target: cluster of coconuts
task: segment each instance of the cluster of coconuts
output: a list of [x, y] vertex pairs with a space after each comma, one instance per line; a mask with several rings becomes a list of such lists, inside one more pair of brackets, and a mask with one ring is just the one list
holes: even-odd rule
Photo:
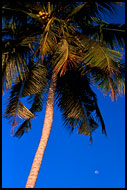
[[46, 12], [39, 11], [39, 14], [38, 12], [37, 17], [39, 17], [43, 20], [47, 19], [48, 20], [49, 20], [49, 16], [48, 18], [49, 14], [50, 13]]

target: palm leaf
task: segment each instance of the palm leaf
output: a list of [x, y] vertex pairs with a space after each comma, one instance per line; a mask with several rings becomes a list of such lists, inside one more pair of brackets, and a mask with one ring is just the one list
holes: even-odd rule
[[124, 67], [122, 64], [119, 69], [119, 72], [115, 73], [112, 75], [108, 74], [110, 73], [103, 70], [98, 69], [100, 68], [94, 68], [96, 67], [90, 68], [88, 69], [91, 74], [90, 77], [91, 75], [91, 80], [93, 84], [93, 85], [97, 86], [97, 88], [101, 89], [106, 95], [109, 91], [110, 93], [110, 95], [112, 100], [117, 99], [118, 94], [119, 95], [123, 95], [124, 92], [125, 94], [125, 72]]
[[4, 113], [4, 117], [7, 118], [8, 118], [11, 123], [12, 127], [14, 127], [18, 125], [17, 121], [17, 117], [21, 118], [22, 119], [28, 119], [34, 117], [34, 116], [31, 111], [26, 108], [25, 106], [20, 100], [22, 93], [23, 85], [25, 85], [21, 82], [22, 83], [19, 83], [13, 86], [13, 87], [10, 93], [9, 100], [8, 105], [7, 103], [6, 109]]
[[122, 57], [122, 54], [120, 52], [113, 50], [110, 49], [102, 46], [101, 43], [97, 43], [96, 41], [90, 39], [85, 36], [81, 35], [81, 41], [83, 45], [84, 43], [84, 49], [85, 55], [83, 59], [83, 60], [85, 63], [85, 65], [89, 65], [90, 64], [94, 66], [99, 67], [102, 69], [104, 68], [105, 69], [111, 67], [110, 64], [115, 67], [115, 63], [114, 65], [113, 62], [116, 62], [116, 64], [120, 64], [119, 63]]
[[[91, 22], [91, 16], [94, 17], [101, 18], [103, 13], [103, 15], [105, 15], [109, 14], [107, 15], [111, 16], [111, 14], [117, 14], [117, 10], [118, 6], [121, 6], [121, 3], [113, 2], [80, 2], [71, 12], [69, 15], [70, 16], [76, 16], [73, 19], [77, 22], [81, 24], [84, 19], [85, 19], [86, 23], [87, 24], [90, 20]], [[70, 5], [68, 3], [68, 10]]]
[[55, 35], [51, 28], [51, 25], [53, 21], [52, 17], [48, 22], [45, 28], [40, 41], [40, 45], [39, 47], [41, 55], [42, 55], [46, 56], [48, 53], [52, 53], [55, 46]]
[[20, 54], [22, 53], [14, 52], [6, 52], [2, 54], [2, 85], [3, 91], [11, 88], [12, 87], [12, 83], [14, 83], [14, 84], [18, 82], [20, 81], [18, 80], [23, 80], [26, 76], [26, 74], [25, 74], [28, 70], [28, 68], [26, 62], [24, 58], [24, 55]]
[[62, 39], [58, 44], [58, 46], [56, 50], [52, 59], [52, 63], [54, 67], [54, 70], [58, 73], [60, 71], [64, 64], [66, 64], [66, 62], [68, 58], [68, 44], [66, 40], [67, 39]]
[[[45, 101], [43, 89], [41, 93], [36, 94], [33, 96], [32, 94], [32, 98], [33, 100], [31, 108], [29, 109], [36, 117], [36, 113], [42, 111], [43, 106], [43, 102]], [[32, 118], [28, 118], [30, 119], [26, 119], [20, 126], [14, 135], [15, 136], [20, 138], [25, 133], [23, 132], [28, 132], [29, 129], [31, 129], [31, 122]]]
[[[80, 63], [82, 59], [81, 48], [80, 49], [81, 44], [76, 38], [72, 38], [72, 35], [71, 35], [66, 32], [64, 34], [65, 39], [62, 39], [58, 44], [58, 46], [51, 60], [52, 64], [53, 64], [54, 68], [60, 75], [61, 76], [65, 74], [68, 69], [74, 68], [78, 68]], [[72, 40], [75, 39], [74, 41]]]
[[87, 3], [88, 2], [83, 2], [85, 3], [81, 4], [73, 9], [71, 13], [69, 13], [68, 17], [71, 17], [79, 12]]
[[18, 129], [14, 135], [16, 137], [20, 137], [18, 138], [23, 137], [21, 136], [25, 133], [23, 132], [28, 132], [29, 129], [31, 129], [31, 119], [27, 119], [27, 121], [26, 119]]
[[82, 44], [84, 44], [85, 50], [85, 55], [83, 59], [84, 63], [84, 67], [83, 65], [84, 71], [82, 72], [87, 73], [87, 72], [92, 73], [91, 78], [92, 76], [91, 80], [98, 84], [97, 87], [101, 88], [105, 93], [108, 93], [110, 90], [111, 92], [111, 96], [112, 100], [116, 99], [116, 98], [119, 93], [117, 92], [121, 92], [120, 87], [121, 86], [117, 85], [116, 79], [120, 73], [121, 63], [120, 65], [122, 56], [121, 53], [111, 49], [103, 47], [101, 44], [94, 41], [86, 38], [85, 36], [84, 38], [84, 42], [82, 39]]
[[59, 78], [57, 86], [57, 96], [56, 98], [58, 107], [59, 107], [63, 117], [65, 127], [66, 126], [70, 126], [73, 130], [76, 126], [77, 127], [79, 128], [79, 132], [80, 134], [91, 135], [94, 130], [98, 127], [100, 121], [104, 133], [105, 132], [106, 133], [104, 122], [98, 107], [97, 105], [97, 101], [96, 97], [94, 93], [91, 89], [89, 83], [89, 82], [86, 76], [81, 76], [79, 72], [78, 72], [74, 70], [72, 71], [67, 71], [65, 75]]
[[[100, 41], [107, 45], [107, 47], [108, 47], [112, 49], [118, 49], [116, 50], [122, 49], [122, 51], [125, 46], [125, 25], [115, 24], [110, 24], [106, 23], [103, 21], [96, 19], [96, 23], [100, 24], [95, 26], [92, 24], [91, 24], [86, 27], [84, 25], [84, 29], [82, 26], [83, 32], [84, 34], [90, 37], [96, 41]], [[95, 19], [94, 20], [95, 22]]]
[[[114, 48], [119, 45], [120, 45], [120, 48], [124, 48], [125, 40], [125, 29], [124, 25], [122, 26], [119, 25], [121, 24], [109, 24], [102, 20], [102, 14], [106, 15], [110, 12], [109, 16], [111, 16], [111, 14], [117, 14], [118, 5], [122, 6], [120, 5], [123, 3], [111, 2], [87, 2], [85, 6], [77, 13], [73, 19], [74, 21], [75, 19], [75, 25], [77, 24], [80, 29], [80, 33], [82, 30], [82, 33], [97, 40], [102, 41], [107, 45], [112, 48]], [[84, 2], [80, 3], [80, 7], [82, 4]]]
[[[30, 51], [29, 44], [30, 42], [33, 43], [33, 41], [36, 41], [36, 37], [30, 37], [32, 36], [26, 37], [28, 36], [22, 37], [24, 36], [18, 35], [21, 37], [17, 37], [16, 33], [17, 27], [13, 32], [13, 29], [8, 26], [9, 27], [5, 28], [5, 31], [8, 31], [8, 37], [7, 39], [5, 35], [3, 38], [2, 45], [2, 76], [3, 90], [6, 89], [11, 88], [13, 82], [14, 84], [22, 80], [22, 82], [25, 78], [28, 71], [27, 62], [28, 58], [27, 60], [28, 54], [30, 57]], [[11, 33], [11, 32], [13, 33], [13, 38]]]
[[27, 74], [23, 89], [22, 97], [28, 96], [34, 94], [40, 93], [43, 90], [41, 89], [45, 89], [47, 81], [46, 79], [47, 73], [46, 67], [44, 65], [37, 62], [32, 61], [29, 66], [29, 72]]
[[[33, 115], [34, 114], [36, 117], [36, 113], [42, 111], [43, 103], [46, 100], [45, 95], [47, 83], [47, 79], [46, 78], [47, 74], [46, 67], [43, 65], [38, 63], [33, 62], [33, 64], [30, 64], [30, 69], [31, 67], [30, 73], [29, 71], [26, 81], [25, 79], [22, 95], [22, 97], [28, 96], [29, 100], [29, 102], [32, 102], [31, 108], [29, 109]], [[28, 132], [29, 127], [31, 130], [31, 124], [32, 118], [28, 118], [20, 125], [14, 136], [19, 137], [20, 137], [25, 133], [23, 132]]]

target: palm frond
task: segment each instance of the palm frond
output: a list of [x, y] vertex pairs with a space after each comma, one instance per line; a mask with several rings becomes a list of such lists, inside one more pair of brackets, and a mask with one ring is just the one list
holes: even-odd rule
[[[52, 69], [56, 70], [58, 74], [57, 91], [57, 104], [62, 114], [65, 126], [69, 126], [73, 129], [77, 126], [79, 134], [85, 134], [91, 136], [92, 132], [98, 128], [100, 123], [102, 127], [102, 131], [106, 134], [105, 125], [97, 104], [97, 99], [95, 94], [90, 87], [90, 79], [92, 84], [103, 90], [104, 94], [110, 92], [112, 100], [116, 99], [117, 95], [122, 95], [125, 88], [125, 65], [121, 63], [121, 54], [114, 50], [125, 47], [125, 25], [115, 24], [109, 24], [101, 19], [103, 14], [104, 15], [117, 13], [116, 7], [122, 3], [117, 2], [76, 2], [72, 3], [66, 2], [56, 2], [52, 3], [48, 2], [16, 2], [2, 1], [2, 24], [3, 22], [2, 33], [3, 45], [2, 52], [2, 76], [3, 90], [6, 89], [11, 88], [10, 98], [5, 113], [5, 117], [11, 121], [13, 127], [18, 125], [17, 118], [25, 120], [19, 127], [14, 136], [20, 137], [31, 128], [31, 122], [33, 117], [42, 110], [44, 100], [45, 92], [48, 87], [48, 83], [51, 75]], [[20, 98], [27, 96], [30, 97], [31, 103], [31, 108], [27, 109]], [[49, 14], [45, 17], [41, 16], [48, 11]]]
[[80, 5], [75, 7], [72, 11], [73, 12], [69, 13], [68, 17], [71, 17], [79, 12], [87, 3], [88, 2], [85, 2], [81, 4]]
[[58, 73], [61, 69], [63, 66], [64, 65], [65, 67], [64, 63], [65, 65], [68, 58], [68, 44], [66, 40], [67, 39], [62, 39], [58, 44], [58, 46], [52, 59], [52, 63], [54, 67], [54, 70]]
[[[83, 33], [96, 41], [104, 42], [103, 43], [103, 44], [112, 49], [116, 49], [117, 50], [122, 49], [122, 51], [125, 47], [125, 25], [115, 24], [110, 24], [106, 23], [103, 21], [96, 19], [96, 23], [100, 24], [95, 26], [92, 24], [91, 24], [86, 27], [82, 27], [83, 31]], [[95, 19], [94, 20], [95, 22]]]
[[107, 45], [113, 49], [114, 48], [120, 46], [120, 48], [124, 48], [125, 44], [125, 25], [115, 24], [109, 24], [102, 20], [102, 16], [103, 14], [106, 15], [109, 13], [109, 17], [110, 16], [117, 13], [118, 6], [121, 6], [122, 3], [112, 2], [85, 2], [86, 4], [84, 7], [82, 2], [81, 1], [79, 6], [83, 6], [79, 12], [77, 12], [77, 13], [73, 19], [73, 23], [77, 24], [80, 29], [80, 33], [82, 29], [82, 33], [99, 41], [101, 40], [102, 41]]
[[[22, 14], [22, 17], [26, 17], [29, 16], [29, 18], [36, 19], [38, 19], [37, 14], [36, 6], [36, 2], [27, 3], [25, 4], [22, 2], [11, 3], [11, 5], [9, 2], [5, 2], [4, 4], [3, 2], [2, 10], [3, 16], [8, 16], [6, 15], [7, 11], [10, 15], [13, 15], [17, 17], [18, 18], [20, 18], [20, 20], [24, 20], [21, 17]], [[9, 19], [9, 16], [8, 17]]]
[[87, 65], [91, 64], [91, 65], [99, 67], [103, 69], [103, 68], [105, 69], [111, 66], [109, 65], [112, 64], [112, 66], [116, 66], [115, 65], [115, 64], [113, 65], [113, 61], [117, 63], [119, 63], [122, 57], [122, 54], [120, 52], [113, 50], [110, 49], [102, 46], [102, 44], [90, 39], [91, 38], [87, 38], [85, 35], [81, 35], [81, 41], [83, 45], [84, 43], [84, 49], [85, 55], [83, 59], [84, 63], [85, 61], [85, 65]]
[[69, 126], [73, 129], [78, 126], [79, 132], [80, 134], [91, 135], [94, 130], [99, 126], [99, 121], [102, 126], [103, 132], [107, 133], [106, 132], [104, 122], [98, 107], [97, 104], [97, 100], [95, 94], [91, 89], [89, 83], [89, 82], [86, 76], [80, 76], [82, 75], [78, 72], [74, 70], [73, 71], [71, 70], [72, 71], [67, 71], [65, 75], [59, 78], [57, 86], [57, 96], [56, 98], [58, 107], [59, 107], [63, 117], [64, 123], [65, 126]]
[[101, 31], [102, 38], [105, 44], [107, 44], [108, 47], [112, 49], [116, 49], [116, 47], [118, 51], [119, 50], [119, 46], [122, 50], [125, 48], [125, 25], [123, 24], [124, 25], [116, 24], [106, 24], [102, 26]]
[[[102, 15], [106, 15], [108, 14], [110, 16], [114, 14], [118, 14], [117, 13], [118, 6], [122, 6], [121, 5], [120, 3], [112, 2], [81, 2], [71, 11], [70, 16], [71, 16], [75, 17], [73, 19], [77, 22], [81, 24], [84, 19], [85, 19], [85, 20], [87, 24], [90, 20], [91, 22], [91, 16], [93, 17], [102, 18]], [[70, 6], [68, 3], [68, 7]]]
[[[30, 68], [31, 68], [30, 72], [29, 72], [26, 80], [24, 83], [23, 91], [22, 93], [22, 97], [28, 96], [29, 100], [29, 102], [32, 102], [31, 108], [29, 109], [34, 116], [36, 116], [36, 113], [42, 111], [43, 106], [43, 102], [46, 100], [45, 96], [47, 83], [47, 79], [46, 78], [47, 74], [46, 67], [42, 64], [37, 63], [33, 62], [33, 64], [30, 64]], [[25, 133], [23, 132], [28, 132], [28, 129], [31, 129], [31, 124], [32, 118], [28, 118], [30, 119], [26, 119], [19, 127], [14, 136], [19, 137], [20, 137]]]
[[8, 37], [5, 36], [7, 35], [4, 35], [2, 43], [2, 76], [3, 90], [6, 89], [11, 88], [13, 82], [14, 84], [22, 80], [22, 81], [26, 78], [26, 74], [28, 71], [27, 63], [28, 61], [28, 55], [29, 57], [31, 53], [31, 49], [29, 47], [29, 43], [31, 43], [31, 44], [37, 40], [37, 38], [32, 36], [25, 36], [21, 35], [17, 36], [17, 29], [19, 33], [20, 33], [18, 29], [21, 27], [12, 29], [9, 25], [8, 27], [3, 29], [3, 31], [7, 31], [8, 33]]
[[43, 64], [36, 62], [32, 61], [29, 67], [29, 73], [28, 71], [27, 75], [24, 85], [23, 90], [22, 97], [28, 96], [34, 94], [40, 93], [43, 90], [41, 89], [45, 89], [47, 81], [46, 76], [47, 76], [47, 72], [46, 68]]
[[[33, 96], [32, 98], [33, 100], [31, 108], [29, 109], [36, 117], [36, 113], [42, 111], [43, 106], [43, 102], [45, 101], [44, 93], [44, 89], [43, 88], [42, 92], [41, 92], [37, 94], [31, 96]], [[28, 118], [30, 119], [27, 119], [23, 122], [15, 133], [14, 136], [16, 137], [20, 137], [18, 138], [22, 137], [22, 136], [26, 131], [27, 133], [30, 128], [31, 130], [31, 124], [32, 118]]]
[[17, 117], [23, 119], [28, 119], [34, 117], [34, 116], [30, 110], [25, 107], [25, 106], [20, 100], [22, 93], [23, 85], [24, 85], [22, 81], [21, 83], [19, 83], [13, 86], [8, 99], [9, 100], [4, 113], [4, 117], [8, 119], [11, 123], [12, 127], [14, 127], [18, 125], [17, 118]]
[[18, 129], [14, 135], [16, 137], [20, 137], [18, 138], [23, 137], [21, 136], [25, 133], [23, 132], [28, 132], [29, 129], [31, 129], [31, 119], [27, 119], [27, 121], [26, 119]]
[[52, 64], [53, 64], [54, 68], [60, 75], [61, 76], [65, 74], [68, 69], [74, 68], [78, 68], [82, 59], [81, 47], [81, 43], [78, 41], [76, 37], [74, 38], [68, 33], [64, 31], [64, 38], [58, 44], [58, 46], [51, 60]]
[[12, 87], [12, 83], [16, 84], [18, 82], [21, 80], [23, 81], [26, 77], [26, 73], [28, 72], [28, 69], [25, 58], [23, 57], [25, 56], [20, 53], [13, 51], [15, 52], [6, 52], [2, 53], [2, 87], [3, 91], [11, 88]]
[[42, 55], [46, 56], [48, 53], [52, 53], [55, 47], [55, 34], [52, 30], [52, 29], [51, 25], [53, 21], [52, 17], [51, 20], [50, 18], [45, 28], [40, 41], [40, 45], [39, 47], [41, 55]]
[[122, 93], [120, 89], [119, 83], [118, 86], [116, 81], [118, 77], [120, 80], [120, 72], [122, 55], [120, 52], [103, 47], [101, 44], [89, 39], [88, 41], [86, 37], [84, 37], [84, 41], [82, 39], [82, 44], [84, 43], [85, 51], [85, 55], [83, 59], [84, 63], [83, 64], [84, 71], [82, 72], [86, 73], [87, 72], [92, 73], [91, 78], [92, 76], [91, 80], [94, 81], [94, 85], [96, 82], [97, 86], [97, 87], [101, 88], [106, 94], [110, 91], [111, 91], [111, 96], [112, 100], [116, 99], [117, 95], [119, 94], [118, 92]]
[[91, 74], [90, 73], [92, 84], [93, 82], [93, 85], [97, 86], [97, 88], [101, 89], [105, 94], [106, 95], [109, 91], [110, 93], [110, 95], [112, 100], [117, 99], [117, 96], [121, 95], [122, 96], [124, 92], [125, 95], [125, 72], [124, 67], [121, 63], [120, 69], [119, 67], [119, 72], [112, 75], [108, 72], [100, 69], [96, 67], [95, 69], [95, 67], [91, 68], [88, 68], [88, 69]]
[[[9, 104], [8, 104], [6, 108], [6, 112], [4, 113], [5, 117], [10, 119], [12, 122], [12, 126], [14, 126], [18, 125], [17, 121], [17, 117], [18, 117], [25, 120], [23, 124], [20, 126], [25, 126], [20, 128], [19, 127], [18, 134], [21, 128], [21, 132], [22, 134], [22, 130], [26, 131], [29, 127], [31, 122], [31, 118], [34, 117], [34, 113], [41, 111], [42, 107], [41, 103], [42, 101], [42, 92], [45, 91], [46, 85], [46, 69], [44, 65], [37, 63], [34, 62], [33, 65], [30, 65], [31, 69], [28, 73], [27, 71], [26, 79], [23, 81], [21, 81], [12, 87]], [[31, 94], [35, 94], [34, 100], [32, 106], [29, 110], [21, 103], [20, 98], [23, 97], [30, 95], [33, 95]]]

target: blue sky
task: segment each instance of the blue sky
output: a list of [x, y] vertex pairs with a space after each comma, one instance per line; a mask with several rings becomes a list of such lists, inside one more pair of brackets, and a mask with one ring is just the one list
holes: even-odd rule
[[[40, 170], [37, 182], [35, 187], [38, 188], [40, 187], [45, 188], [49, 187], [54, 188], [99, 188], [125, 188], [125, 97], [118, 97], [117, 102], [112, 102], [109, 96], [104, 96], [100, 91], [93, 88], [97, 94], [99, 107], [101, 111], [106, 127], [108, 136], [102, 135], [101, 127], [96, 130], [93, 134], [93, 144], [89, 146], [89, 136], [77, 135], [75, 130], [71, 135], [68, 130], [62, 126], [62, 122], [61, 115], [57, 107], [55, 107], [53, 124], [50, 136], [45, 153]], [[32, 162], [40, 140], [46, 105], [44, 105], [44, 108], [37, 118], [32, 121], [32, 129], [27, 133], [25, 133], [21, 139], [10, 136], [11, 127], [6, 119], [2, 118], [2, 188], [24, 188], [28, 177]], [[113, 22], [118, 23], [125, 23], [125, 12], [124, 7], [119, 9], [119, 14], [112, 19]], [[2, 108], [4, 111], [6, 95], [2, 99]]]

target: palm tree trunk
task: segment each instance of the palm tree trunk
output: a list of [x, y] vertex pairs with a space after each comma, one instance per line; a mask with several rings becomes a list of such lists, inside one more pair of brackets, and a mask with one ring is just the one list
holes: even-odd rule
[[45, 150], [49, 137], [52, 125], [53, 120], [54, 102], [55, 93], [56, 87], [57, 76], [55, 72], [52, 74], [50, 86], [48, 94], [47, 102], [46, 106], [45, 117], [43, 127], [42, 134], [38, 148], [36, 152], [32, 166], [27, 180], [26, 187], [24, 188], [34, 188], [38, 175], [42, 161], [42, 160]]

